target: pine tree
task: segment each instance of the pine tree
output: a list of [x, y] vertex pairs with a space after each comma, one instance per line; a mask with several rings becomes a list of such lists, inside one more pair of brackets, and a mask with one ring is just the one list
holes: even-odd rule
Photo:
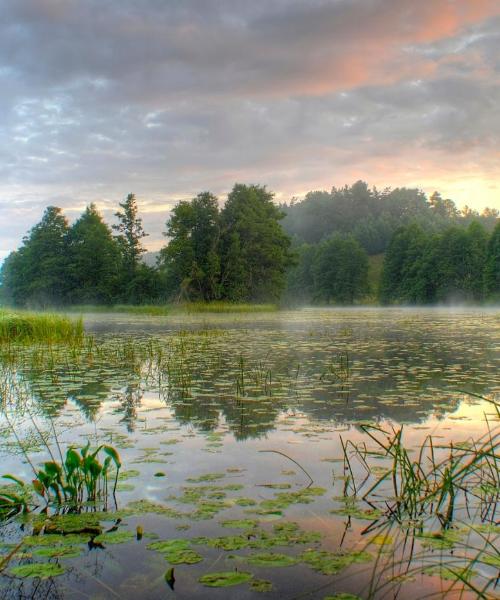
[[31, 229], [29, 233], [23, 240], [23, 244], [19, 250], [11, 254], [8, 258], [2, 271], [2, 285], [15, 304], [21, 306], [43, 307], [63, 304], [66, 300], [68, 288], [67, 272], [68, 262], [68, 223], [59, 207], [49, 206], [45, 211], [41, 221]]
[[141, 256], [146, 250], [142, 245], [141, 240], [148, 235], [143, 228], [142, 219], [138, 217], [138, 208], [135, 196], [134, 194], [128, 194], [126, 200], [118, 205], [124, 210], [114, 213], [118, 220], [118, 224], [112, 226], [114, 230], [118, 232], [116, 239], [121, 250], [122, 260], [122, 270], [120, 288], [120, 299], [125, 302], [129, 303], [133, 303], [141, 300], [143, 293], [143, 284], [146, 271], [149, 277], [149, 271], [145, 270], [141, 262]]
[[121, 262], [120, 249], [112, 234], [110, 229], [103, 221], [95, 205], [91, 204], [86, 209], [82, 216], [74, 223], [69, 232], [69, 267], [68, 271], [71, 284], [71, 290], [69, 294], [69, 300], [79, 304], [91, 303], [102, 304], [108, 304], [113, 302], [117, 295], [120, 275]]
[[112, 226], [114, 230], [118, 232], [117, 240], [121, 247], [124, 266], [126, 273], [129, 277], [133, 276], [140, 262], [141, 255], [146, 251], [143, 247], [141, 242], [142, 238], [149, 236], [144, 231], [142, 223], [142, 219], [138, 217], [138, 208], [135, 196], [134, 194], [128, 194], [126, 200], [118, 205], [124, 210], [114, 213], [118, 220], [118, 224]]

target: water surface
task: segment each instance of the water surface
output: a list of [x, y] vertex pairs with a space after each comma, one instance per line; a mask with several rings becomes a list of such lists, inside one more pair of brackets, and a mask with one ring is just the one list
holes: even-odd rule
[[[500, 397], [500, 312], [492, 310], [307, 309], [278, 313], [157, 317], [99, 314], [85, 316], [86, 330], [96, 338], [92, 351], [76, 356], [63, 349], [21, 349], [15, 359], [3, 355], [4, 411], [1, 446], [2, 470], [32, 480], [31, 469], [12, 432], [13, 426], [32, 463], [40, 463], [48, 457], [39, 439], [40, 432], [52, 441], [55, 430], [60, 446], [110, 443], [119, 449], [125, 469], [116, 500], [109, 503], [109, 519], [101, 522], [105, 528], [130, 533], [130, 539], [95, 549], [83, 544], [79, 556], [49, 559], [67, 569], [64, 575], [43, 580], [18, 578], [9, 573], [10, 564], [27, 564], [41, 559], [29, 551], [13, 559], [0, 578], [2, 598], [236, 598], [324, 598], [341, 592], [378, 597], [420, 598], [438, 591], [442, 596], [452, 583], [437, 572], [415, 573], [402, 530], [392, 530], [384, 541], [376, 527], [370, 531], [370, 507], [363, 502], [345, 503], [347, 470], [341, 444], [371, 445], [363, 424], [403, 430], [405, 446], [417, 449], [430, 433], [435, 441], [461, 443], [480, 438], [485, 432], [485, 413], [492, 415], [492, 405], [478, 396], [497, 401]], [[163, 576], [170, 565], [164, 553], [146, 547], [156, 540], [183, 539], [202, 558], [195, 564], [175, 564], [175, 592], [167, 586]], [[258, 592], [247, 583], [227, 588], [210, 588], [198, 583], [203, 574], [239, 571], [269, 582], [270, 591]], [[322, 551], [361, 557], [332, 575], [315, 570], [307, 556]], [[423, 548], [421, 539], [413, 542], [412, 554], [432, 565], [445, 561], [454, 548]], [[3, 526], [4, 555], [32, 526], [14, 521]], [[297, 560], [286, 567], [252, 563], [248, 556], [265, 552], [284, 554]], [[253, 541], [254, 547], [216, 548], [208, 540], [229, 535]], [[495, 566], [480, 565], [475, 576], [481, 586], [495, 575]], [[274, 542], [282, 524], [296, 523], [299, 532]], [[113, 509], [122, 510], [141, 499], [150, 503], [123, 514], [117, 525]], [[468, 514], [457, 512], [456, 521], [482, 522], [480, 513]], [[364, 466], [354, 458], [351, 465], [359, 485], [363, 480]], [[458, 544], [474, 546], [478, 540], [462, 533]], [[143, 539], [134, 538], [137, 524], [145, 529]], [[495, 596], [493, 583], [485, 593]]]

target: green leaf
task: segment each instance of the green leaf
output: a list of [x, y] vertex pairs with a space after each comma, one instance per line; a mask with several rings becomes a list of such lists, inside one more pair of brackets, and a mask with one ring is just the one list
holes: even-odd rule
[[117, 469], [120, 469], [122, 465], [120, 457], [116, 449], [110, 446], [104, 445], [102, 448], [105, 453], [112, 459], [115, 464]]
[[208, 587], [228, 587], [237, 585], [248, 582], [254, 577], [252, 573], [240, 571], [233, 571], [229, 572], [219, 572], [209, 573], [199, 578], [199, 582]]
[[32, 563], [11, 567], [9, 570], [12, 575], [20, 577], [36, 577], [44, 579], [61, 575], [65, 572], [64, 568], [58, 564], [52, 563]]
[[51, 462], [45, 462], [44, 465], [45, 471], [46, 473], [49, 477], [58, 479], [62, 476], [62, 471], [61, 466], [57, 463], [53, 461], [49, 461]]
[[10, 474], [7, 474], [2, 476], [3, 478], [8, 479], [13, 481], [17, 484], [22, 487], [25, 487], [25, 483], [20, 479]]

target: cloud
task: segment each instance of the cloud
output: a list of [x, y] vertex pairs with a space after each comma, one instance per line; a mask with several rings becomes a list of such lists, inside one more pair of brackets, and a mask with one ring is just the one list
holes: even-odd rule
[[[419, 184], [425, 188], [441, 183], [470, 205], [500, 204], [494, 186], [499, 177], [499, 69], [500, 7], [495, 0], [436, 0], [418, 3], [413, 0], [271, 0], [262, 3], [243, 0], [142, 0], [0, 0], [3, 17], [0, 27], [0, 198], [4, 253], [18, 244], [21, 235], [39, 218], [46, 203], [58, 203], [72, 214], [94, 199], [112, 215], [114, 205], [130, 191], [136, 191], [145, 211], [167, 210], [177, 198], [188, 197], [205, 188], [224, 194], [235, 180], [267, 183], [282, 198], [361, 177], [379, 185]], [[149, 243], [156, 246], [161, 237], [156, 217]], [[476, 187], [471, 201], [471, 180]]]

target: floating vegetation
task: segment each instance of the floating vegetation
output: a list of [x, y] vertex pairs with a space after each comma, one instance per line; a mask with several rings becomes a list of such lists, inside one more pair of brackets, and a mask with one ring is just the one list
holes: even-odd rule
[[252, 565], [266, 567], [285, 567], [295, 565], [298, 561], [296, 558], [283, 554], [268, 552], [270, 553], [263, 553], [251, 554], [246, 557], [246, 560]]
[[314, 570], [320, 572], [325, 575], [334, 575], [338, 573], [342, 570], [354, 564], [370, 562], [374, 557], [367, 552], [363, 551], [340, 552], [335, 553], [319, 550], [308, 549], [301, 554], [300, 558]]
[[26, 578], [35, 578], [46, 579], [62, 575], [65, 571], [64, 567], [56, 563], [30, 563], [11, 567], [9, 570], [10, 574], [17, 577]]
[[255, 592], [264, 593], [269, 592], [273, 590], [273, 585], [271, 581], [261, 579], [257, 579], [253, 578], [250, 583], [250, 589]]
[[258, 526], [259, 521], [251, 519], [236, 519], [232, 520], [221, 521], [221, 527], [231, 528], [242, 529], [253, 529]]
[[52, 558], [72, 558], [80, 556], [82, 553], [82, 548], [77, 546], [68, 545], [60, 547], [49, 547], [37, 548], [33, 553], [34, 555], [43, 557]]
[[[194, 598], [207, 597], [206, 586], [245, 585], [244, 594], [283, 593], [283, 581], [291, 582], [297, 595], [348, 600], [391, 596], [396, 589], [401, 597], [418, 598], [424, 584], [426, 591], [486, 598], [494, 594], [499, 565], [498, 484], [498, 339], [500, 320], [491, 314], [453, 315], [435, 312], [355, 310], [234, 314], [170, 308], [166, 319], [148, 319], [148, 313], [87, 315], [87, 335], [72, 343], [0, 344], [0, 449], [5, 472], [15, 473], [0, 488], [1, 533], [0, 596], [42, 598], [52, 576], [58, 575], [57, 585], [81, 593], [129, 598], [170, 593], [165, 586]], [[66, 473], [67, 449], [77, 453], [80, 467], [94, 452], [97, 465], [88, 460], [77, 500], [73, 502]], [[37, 497], [29, 476], [30, 461], [45, 482]], [[103, 446], [119, 451], [127, 467], [118, 468]], [[91, 478], [108, 459], [105, 484], [100, 473], [93, 489]], [[30, 567], [32, 574], [15, 574], [17, 567]], [[99, 569], [95, 580], [87, 569], [90, 563]], [[112, 503], [106, 502], [106, 494], [116, 493]]]
[[190, 483], [196, 483], [209, 482], [216, 481], [225, 477], [227, 475], [224, 473], [206, 473], [208, 474], [201, 475], [197, 477], [193, 478], [191, 477], [186, 480]]
[[181, 539], [171, 539], [173, 540], [160, 541], [154, 542], [148, 545], [148, 549], [157, 551], [163, 555], [168, 562], [175, 565], [182, 564], [194, 564], [202, 561], [203, 557], [195, 551], [191, 549], [188, 541]]
[[280, 511], [284, 510], [293, 504], [308, 504], [313, 502], [316, 497], [324, 495], [326, 492], [326, 488], [316, 487], [310, 487], [294, 492], [280, 492], [272, 499], [264, 500], [259, 504], [259, 508], [251, 511], [260, 514], [265, 514], [269, 511]]
[[97, 536], [98, 537], [93, 538], [94, 543], [107, 544], [122, 544], [130, 541], [136, 538], [136, 535], [132, 531], [128, 531], [116, 531], [106, 532]]
[[276, 523], [273, 527], [272, 532], [261, 528], [254, 528], [241, 534], [237, 535], [214, 537], [200, 537], [192, 539], [192, 543], [228, 551], [233, 551], [245, 548], [260, 549], [266, 549], [281, 546], [291, 546], [304, 544], [311, 544], [321, 541], [322, 537], [319, 532], [309, 531], [302, 530], [296, 523], [288, 521], [289, 522]]
[[232, 571], [228, 572], [221, 572], [209, 573], [199, 578], [199, 582], [208, 587], [229, 587], [242, 584], [251, 580], [253, 576], [251, 573], [240, 571]]

